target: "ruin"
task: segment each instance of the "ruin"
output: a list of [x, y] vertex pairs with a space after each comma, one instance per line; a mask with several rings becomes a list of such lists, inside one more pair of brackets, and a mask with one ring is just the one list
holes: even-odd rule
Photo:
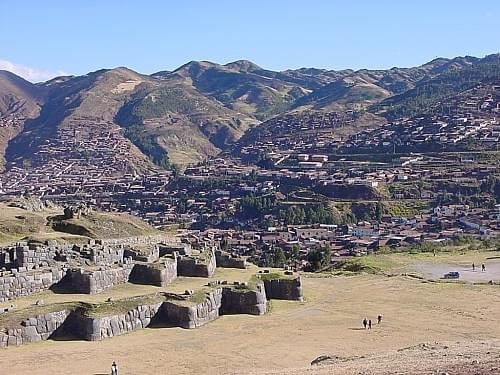
[[[0, 347], [8, 347], [56, 338], [61, 335], [69, 335], [91, 341], [101, 340], [151, 326], [174, 326], [192, 330], [216, 319], [221, 315], [245, 314], [260, 315], [267, 313], [269, 299], [303, 300], [301, 280], [285, 274], [259, 273], [246, 282], [209, 281], [206, 287], [197, 291], [188, 290], [182, 294], [160, 292], [152, 295], [139, 296], [95, 304], [80, 302], [46, 304], [42, 301], [23, 309], [6, 309], [0, 313]], [[158, 243], [154, 236], [145, 239], [137, 238], [126, 240], [90, 240], [85, 244], [60, 244], [49, 240], [45, 244], [20, 242], [12, 246], [0, 248], [0, 303], [51, 289], [64, 291], [64, 293], [97, 294], [124, 283], [132, 283], [165, 287], [181, 276], [211, 278], [217, 267], [247, 268], [246, 259], [232, 256], [213, 247], [206, 247], [194, 251], [190, 245]]]

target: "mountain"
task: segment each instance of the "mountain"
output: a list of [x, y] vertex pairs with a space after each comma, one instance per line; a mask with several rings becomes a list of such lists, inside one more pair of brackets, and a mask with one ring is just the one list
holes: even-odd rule
[[441, 101], [454, 96], [473, 87], [481, 82], [493, 82], [500, 79], [500, 54], [493, 54], [480, 59], [472, 57], [461, 57], [450, 60], [442, 59], [435, 60], [423, 66], [430, 66], [434, 76], [427, 76], [420, 80], [410, 89], [399, 94], [385, 99], [371, 108], [371, 111], [392, 120], [401, 117], [408, 117], [425, 111]]
[[[191, 162], [199, 161], [210, 155], [215, 155], [223, 148], [237, 140], [255, 120], [244, 114], [231, 110], [216, 100], [199, 92], [195, 87], [177, 79], [160, 79], [153, 84], [133, 94], [130, 99], [120, 110], [116, 116], [116, 121], [125, 129], [125, 134], [133, 141], [156, 162], [160, 161], [163, 154], [173, 163], [182, 165]], [[144, 142], [144, 137], [150, 140]]]
[[[25, 123], [22, 132], [10, 141], [6, 153], [7, 159], [14, 162], [27, 161], [31, 165], [40, 167], [47, 164], [46, 155], [53, 150], [67, 147], [68, 140], [77, 141], [82, 145], [80, 153], [85, 152], [85, 145], [100, 137], [112, 137], [118, 142], [130, 143], [120, 133], [120, 128], [114, 121], [114, 117], [126, 100], [130, 92], [138, 90], [139, 86], [147, 84], [150, 78], [139, 74], [125, 68], [119, 68], [111, 70], [102, 70], [82, 76], [56, 80], [52, 80], [39, 86], [46, 94], [46, 98], [38, 116]], [[131, 162], [124, 166], [125, 172], [140, 171], [152, 169], [153, 165], [134, 145], [128, 145], [131, 157]], [[51, 159], [60, 161], [74, 155], [74, 150], [69, 150], [59, 153], [54, 152]]]
[[40, 102], [43, 102], [43, 90], [33, 84], [10, 72], [6, 71], [0, 70], [0, 116], [4, 116], [16, 113], [18, 114], [29, 115], [37, 111]]
[[292, 107], [297, 108], [319, 110], [340, 110], [344, 109], [357, 110], [365, 109], [386, 99], [405, 92], [414, 88], [421, 82], [440, 75], [452, 70], [459, 70], [465, 68], [481, 60], [473, 57], [459, 57], [454, 59], [439, 58], [418, 67], [406, 68], [393, 68], [385, 70], [373, 70], [363, 69], [356, 71], [349, 70], [341, 71], [342, 75], [333, 81], [326, 84], [307, 95], [298, 99]]
[[39, 115], [42, 103], [44, 102], [45, 96], [44, 90], [14, 74], [7, 71], [0, 70], [0, 168], [2, 170], [5, 162], [4, 157], [8, 142], [20, 133], [26, 121]]
[[163, 76], [181, 83], [186, 86], [191, 86], [203, 94], [213, 98], [229, 109], [242, 113], [260, 120], [264, 120], [287, 110], [297, 98], [311, 92], [309, 87], [299, 85], [292, 81], [287, 80], [286, 76], [262, 69], [257, 65], [245, 60], [239, 60], [225, 65], [221, 65], [205, 61], [191, 61], [172, 72]]
[[[239, 60], [223, 65], [206, 61], [192, 61], [172, 71], [161, 71], [147, 76], [124, 67], [100, 70], [80, 76], [58, 77], [43, 83], [33, 84], [9, 72], [0, 72], [0, 156], [8, 161], [7, 167], [37, 168], [58, 170], [70, 160], [91, 175], [135, 173], [187, 165], [229, 149], [251, 129], [241, 142], [248, 146], [263, 133], [265, 138], [301, 136], [301, 123], [319, 124], [326, 119], [328, 123], [321, 132], [325, 134], [345, 136], [360, 129], [373, 129], [390, 120], [424, 111], [431, 105], [483, 81], [499, 77], [500, 55], [491, 55], [481, 59], [468, 56], [450, 59], [438, 58], [417, 67], [380, 70], [331, 70], [311, 68], [291, 69], [279, 72], [265, 69], [247, 60]], [[294, 135], [286, 133], [290, 126], [297, 126]], [[311, 134], [305, 134], [305, 140], [311, 138]]]

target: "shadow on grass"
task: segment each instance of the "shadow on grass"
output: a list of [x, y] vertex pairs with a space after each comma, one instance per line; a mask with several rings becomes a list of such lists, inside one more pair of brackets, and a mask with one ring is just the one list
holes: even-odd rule
[[51, 335], [50, 340], [53, 341], [59, 342], [72, 341], [84, 341], [82, 338], [76, 335], [70, 334], [60, 334], [62, 335], [57, 335], [53, 337]]
[[75, 294], [75, 291], [65, 287], [61, 286], [54, 285], [49, 288], [53, 293], [58, 294]]
[[166, 322], [157, 321], [153, 321], [146, 327], [149, 328], [155, 329], [166, 328], [179, 328], [179, 326]]

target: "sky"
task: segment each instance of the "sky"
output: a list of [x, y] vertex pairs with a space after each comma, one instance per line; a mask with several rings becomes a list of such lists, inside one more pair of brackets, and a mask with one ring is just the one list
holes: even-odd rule
[[207, 60], [219, 63], [225, 63], [240, 59], [248, 59], [266, 69], [279, 70], [312, 67], [331, 69], [360, 68], [383, 69], [395, 66], [404, 67], [420, 65], [437, 57], [479, 56], [500, 52], [500, 0], [344, 0], [249, 0], [245, 1], [209, 0], [70, 0], [0, 0], [0, 69], [9, 70], [31, 81], [43, 81], [58, 75], [71, 74], [78, 75], [99, 69], [126, 66], [141, 73], [149, 74], [162, 70], [172, 70], [191, 60]]

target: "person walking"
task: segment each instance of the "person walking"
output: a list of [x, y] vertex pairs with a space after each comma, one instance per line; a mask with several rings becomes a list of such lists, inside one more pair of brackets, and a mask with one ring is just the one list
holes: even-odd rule
[[472, 270], [475, 271], [475, 265], [476, 264], [472, 263]]
[[365, 330], [367, 327], [368, 322], [366, 318], [363, 320], [363, 325]]
[[111, 375], [118, 375], [118, 369], [115, 361], [114, 360], [111, 366]]
[[482, 272], [485, 272], [486, 271], [485, 266], [485, 264], [482, 264]]
[[382, 316], [380, 313], [377, 318], [377, 324], [380, 324], [382, 320]]
[[368, 329], [372, 330], [371, 329], [372, 327], [372, 323], [371, 318], [368, 322]]

